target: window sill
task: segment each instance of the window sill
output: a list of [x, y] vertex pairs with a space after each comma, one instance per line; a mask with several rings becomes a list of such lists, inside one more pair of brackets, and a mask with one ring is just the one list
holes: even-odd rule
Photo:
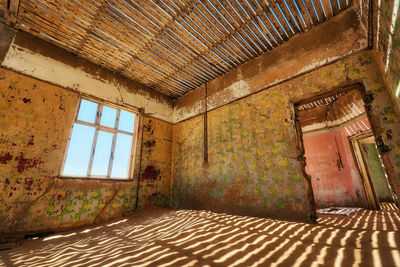
[[99, 181], [118, 182], [130, 182], [135, 181], [131, 178], [125, 178], [127, 179], [121, 178], [109, 178], [93, 177], [75, 176], [62, 176], [60, 175], [56, 177], [60, 179], [75, 180], [86, 180], [84, 181], [93, 180]]

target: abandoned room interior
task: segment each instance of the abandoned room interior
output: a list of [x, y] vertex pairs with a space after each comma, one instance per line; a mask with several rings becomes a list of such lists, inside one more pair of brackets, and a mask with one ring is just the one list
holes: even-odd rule
[[400, 0], [9, 0], [0, 0], [0, 266], [400, 266]]

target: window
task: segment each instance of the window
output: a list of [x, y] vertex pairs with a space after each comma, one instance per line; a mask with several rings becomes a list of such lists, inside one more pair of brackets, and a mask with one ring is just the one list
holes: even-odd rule
[[131, 178], [131, 166], [134, 142], [136, 134], [135, 129], [136, 114], [124, 110], [82, 99], [80, 103], [79, 110], [75, 120], [62, 172], [62, 176], [101, 178]]

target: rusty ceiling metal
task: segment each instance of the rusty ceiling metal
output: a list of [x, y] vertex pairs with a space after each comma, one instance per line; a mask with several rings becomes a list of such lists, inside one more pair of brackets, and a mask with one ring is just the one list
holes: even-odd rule
[[94, 63], [101, 65], [169, 96], [176, 98], [219, 76], [253, 58], [284, 43], [293, 36], [303, 32], [337, 14], [349, 6], [351, 0], [223, 0], [134, 0], [21, 0], [16, 25], [19, 28], [41, 38], [52, 42]]

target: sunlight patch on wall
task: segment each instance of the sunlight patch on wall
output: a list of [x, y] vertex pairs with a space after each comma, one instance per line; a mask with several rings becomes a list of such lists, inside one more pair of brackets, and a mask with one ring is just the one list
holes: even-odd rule
[[392, 51], [392, 49], [393, 41], [392, 41], [395, 30], [395, 26], [398, 14], [399, 4], [400, 1], [399, 0], [395, 0], [394, 3], [393, 9], [391, 22], [389, 35], [387, 52], [386, 59], [385, 69], [385, 73], [389, 72], [388, 71], [390, 58]]
[[396, 97], [399, 97], [400, 93], [400, 79], [399, 82], [397, 86], [396, 93], [395, 91]]

